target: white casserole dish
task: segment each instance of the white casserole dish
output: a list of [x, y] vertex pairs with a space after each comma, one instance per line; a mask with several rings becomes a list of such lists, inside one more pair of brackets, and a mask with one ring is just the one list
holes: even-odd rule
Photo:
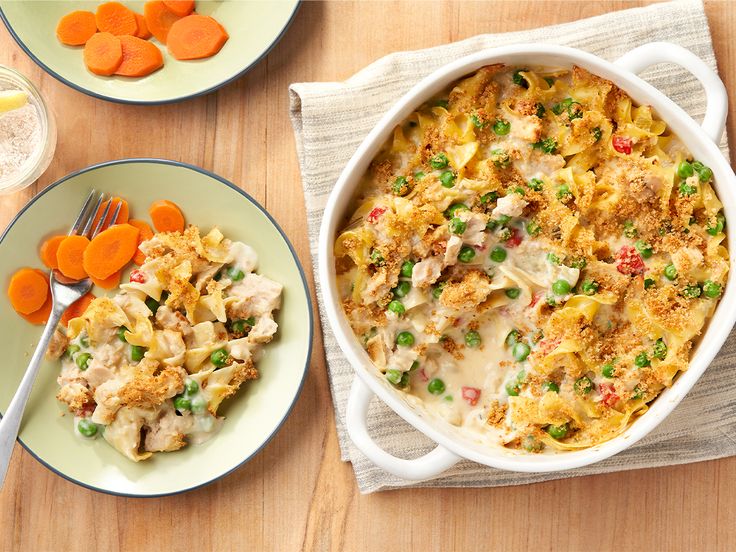
[[[318, 253], [319, 276], [327, 318], [341, 348], [356, 372], [348, 404], [346, 422], [349, 434], [355, 445], [379, 467], [399, 477], [415, 480], [435, 477], [464, 458], [495, 468], [520, 472], [549, 472], [566, 470], [598, 462], [631, 446], [655, 428], [677, 405], [698, 380], [725, 342], [736, 319], [736, 274], [733, 250], [729, 249], [731, 269], [724, 295], [692, 355], [689, 371], [679, 375], [672, 386], [650, 404], [650, 409], [620, 435], [609, 441], [585, 450], [542, 454], [531, 454], [475, 443], [456, 428], [420, 407], [411, 404], [383, 378], [359, 343], [342, 311], [336, 285], [333, 249], [336, 234], [343, 224], [356, 187], [371, 161], [395, 127], [417, 107], [458, 79], [488, 64], [551, 66], [569, 67], [578, 65], [597, 75], [610, 80], [628, 93], [636, 104], [649, 104], [680, 138], [694, 156], [713, 169], [716, 190], [724, 205], [729, 245], [736, 242], [736, 176], [716, 145], [722, 136], [726, 121], [728, 100], [725, 88], [718, 76], [692, 52], [674, 44], [658, 42], [646, 44], [631, 51], [613, 63], [581, 50], [553, 45], [516, 45], [487, 50], [462, 58], [439, 69], [414, 86], [378, 123], [361, 144], [343, 171], [328, 200], [320, 233]], [[420, 458], [409, 460], [397, 458], [381, 449], [368, 434], [366, 419], [369, 403], [374, 394], [410, 424], [437, 443], [437, 448]], [[691, 72], [703, 85], [707, 99], [706, 115], [700, 126], [669, 98], [635, 74], [657, 63], [676, 63]]]

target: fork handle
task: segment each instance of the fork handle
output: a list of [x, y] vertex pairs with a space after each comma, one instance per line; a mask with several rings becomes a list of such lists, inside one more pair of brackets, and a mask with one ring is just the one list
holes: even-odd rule
[[21, 382], [6, 411], [0, 420], [0, 489], [2, 488], [8, 469], [25, 407], [29, 398], [46, 350], [60, 320], [65, 308], [55, 304], [33, 355]]

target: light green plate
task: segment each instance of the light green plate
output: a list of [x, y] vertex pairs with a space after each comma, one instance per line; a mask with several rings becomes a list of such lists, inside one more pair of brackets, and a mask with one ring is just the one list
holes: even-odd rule
[[0, 240], [0, 282], [3, 292], [0, 298], [0, 342], [3, 353], [3, 381], [0, 387], [0, 413], [5, 411], [20, 380], [41, 333], [41, 327], [30, 325], [13, 312], [5, 293], [11, 274], [21, 266], [42, 267], [37, 252], [39, 244], [46, 235], [66, 231], [91, 188], [125, 197], [130, 204], [132, 217], [147, 219], [148, 204], [157, 199], [170, 199], [182, 208], [188, 223], [197, 224], [204, 232], [216, 225], [229, 237], [250, 244], [260, 254], [259, 273], [284, 284], [283, 304], [276, 317], [279, 328], [276, 339], [265, 347], [263, 357], [257, 364], [262, 378], [243, 385], [239, 392], [224, 403], [221, 412], [226, 418], [220, 432], [208, 442], [170, 453], [155, 454], [147, 461], [135, 463], [122, 456], [103, 439], [86, 440], [73, 434], [73, 415], [55, 399], [59, 362], [46, 362], [42, 368], [26, 410], [19, 437], [26, 449], [50, 469], [70, 480], [93, 489], [115, 494], [138, 496], [153, 496], [176, 493], [206, 484], [237, 468], [258, 452], [278, 430], [297, 398], [309, 363], [313, 325], [310, 302], [302, 269], [287, 239], [273, 220], [254, 200], [228, 182], [197, 168], [169, 161], [137, 159], [117, 161], [84, 169], [50, 186], [31, 201], [9, 226]]
[[[82, 0], [0, 0], [0, 16], [15, 39], [31, 58], [50, 74], [71, 87], [98, 98], [125, 103], [153, 104], [173, 102], [207, 93], [239, 77], [264, 56], [275, 45], [286, 30], [298, 8], [299, 0], [196, 0], [197, 13], [214, 16], [227, 30], [230, 38], [218, 54], [208, 59], [192, 61], [178, 61], [168, 55], [166, 47], [153, 40], [161, 49], [164, 55], [164, 68], [144, 78], [102, 77], [94, 75], [87, 70], [83, 61], [83, 48], [64, 46], [57, 40], [55, 30], [60, 17], [74, 10], [94, 10], [103, 2]], [[125, 5], [142, 14], [144, 1], [121, 0]]]

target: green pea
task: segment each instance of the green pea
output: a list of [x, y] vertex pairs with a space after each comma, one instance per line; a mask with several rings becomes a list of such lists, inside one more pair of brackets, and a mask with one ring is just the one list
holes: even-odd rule
[[439, 299], [446, 284], [446, 282], [441, 282], [435, 286], [432, 291], [432, 294], [435, 299]]
[[573, 103], [573, 99], [569, 97], [552, 106], [552, 112], [556, 115], [560, 115], [570, 107]]
[[481, 342], [481, 337], [479, 333], [475, 330], [471, 330], [466, 333], [464, 338], [467, 346], [473, 348], [480, 346]]
[[635, 247], [644, 259], [652, 257], [653, 253], [652, 246], [642, 240], [637, 240], [635, 243]]
[[70, 359], [73, 358], [73, 355], [79, 352], [81, 348], [77, 345], [73, 344], [69, 344], [66, 349], [65, 353]]
[[593, 389], [593, 382], [587, 376], [583, 376], [576, 380], [574, 384], [574, 388], [577, 394], [584, 395], [590, 393]]
[[559, 387], [555, 382], [551, 381], [548, 381], [543, 384], [542, 385], [542, 392], [545, 393], [550, 392], [559, 393]]
[[413, 270], [415, 264], [412, 260], [407, 260], [402, 263], [400, 271], [401, 276], [408, 278], [412, 278]]
[[625, 236], [632, 239], [638, 236], [638, 231], [635, 227], [632, 221], [625, 221], [623, 226], [624, 226], [623, 232]]
[[185, 393], [191, 395], [192, 395], [197, 393], [199, 389], [199, 385], [198, 384], [195, 380], [191, 379], [187, 379], [185, 383]]
[[395, 195], [401, 196], [405, 196], [410, 192], [412, 188], [408, 182], [407, 178], [403, 176], [398, 176], [392, 185], [392, 190]]
[[658, 338], [654, 344], [652, 356], [658, 359], [663, 360], [666, 358], [668, 350], [667, 346], [662, 338]]
[[514, 380], [510, 380], [512, 381], [507, 382], [505, 386], [506, 391], [509, 396], [518, 396], [520, 391], [520, 383]]
[[595, 127], [590, 131], [593, 135], [595, 142], [598, 142], [602, 136], [602, 131], [599, 127]]
[[242, 270], [236, 267], [230, 267], [227, 271], [228, 277], [233, 281], [239, 281], [243, 279], [245, 275]]
[[450, 188], [454, 187], [456, 176], [452, 171], [448, 170], [441, 173], [439, 178], [442, 186], [446, 188]]
[[529, 355], [531, 350], [529, 345], [525, 343], [521, 342], [517, 342], [513, 347], [512, 351], [512, 355], [516, 361], [521, 362], [525, 361]]
[[677, 277], [677, 272], [676, 268], [673, 264], [669, 264], [664, 268], [663, 272], [664, 276], [671, 281], [676, 279]]
[[77, 355], [75, 362], [79, 369], [83, 371], [87, 369], [90, 362], [92, 358], [91, 354], [86, 352]]
[[187, 410], [191, 410], [192, 405], [190, 399], [182, 395], [179, 395], [174, 398], [173, 402], [175, 409], [181, 412]]
[[696, 186], [690, 185], [685, 182], [681, 182], [679, 186], [679, 192], [680, 196], [690, 196], [696, 194], [698, 190]]
[[521, 288], [510, 288], [505, 290], [505, 295], [511, 299], [516, 299], [520, 296], [521, 292]]
[[481, 129], [486, 126], [487, 123], [476, 113], [473, 113], [470, 117], [472, 124], [476, 127], [480, 129]]
[[693, 167], [688, 161], [684, 160], [679, 163], [677, 170], [677, 173], [680, 178], [684, 180], [692, 176], [695, 172]]
[[202, 396], [198, 396], [191, 399], [190, 402], [192, 412], [197, 413], [202, 413], [206, 410], [208, 403], [206, 399]]
[[568, 424], [564, 424], [560, 425], [550, 425], [546, 428], [546, 432], [553, 438], [557, 440], [564, 438], [567, 434], [568, 430]]
[[412, 333], [407, 331], [403, 331], [398, 333], [396, 337], [396, 344], [400, 346], [409, 347], [413, 345], [415, 341], [415, 339]]
[[587, 264], [587, 260], [583, 257], [577, 257], [566, 263], [569, 267], [576, 268], [580, 269], [581, 270], [585, 268]]
[[555, 298], [552, 296], [547, 296], [546, 299], [546, 304], [551, 307], [555, 307], [557, 306], [557, 302]]
[[700, 286], [696, 285], [687, 285], [682, 292], [682, 295], [687, 298], [693, 299], [699, 297], [702, 292]]
[[435, 102], [435, 106], [445, 108], [443, 109], [448, 109], [449, 105], [449, 100], [447, 99], [440, 99]]
[[127, 338], [126, 340], [125, 334], [128, 330], [126, 327], [122, 326], [118, 328], [117, 335], [120, 341], [127, 343]]
[[466, 231], [467, 227], [466, 223], [457, 217], [453, 217], [450, 221], [449, 225], [449, 229], [452, 234], [458, 235], [462, 235]]
[[511, 193], [515, 193], [521, 196], [524, 196], [525, 194], [525, 193], [524, 189], [519, 186], [515, 187], [511, 190]]
[[412, 364], [409, 370], [411, 372], [412, 372], [418, 369], [420, 365], [418, 361], [415, 360]]
[[146, 348], [138, 345], [132, 345], [131, 348], [131, 360], [135, 362], [139, 362], [145, 357]]
[[77, 429], [82, 436], [88, 437], [92, 437], [96, 435], [98, 431], [97, 425], [88, 418], [84, 418], [79, 421], [77, 425]]
[[607, 363], [602, 366], [601, 372], [603, 376], [607, 378], [611, 378], [614, 377], [615, 373], [615, 368], [613, 364], [611, 363]]
[[[244, 335], [248, 333], [249, 328], [253, 326], [255, 321], [251, 319], [239, 319], [231, 322], [231, 333], [239, 335]], [[254, 323], [249, 323], [252, 321]]]
[[551, 154], [557, 153], [558, 144], [556, 140], [552, 138], [548, 138], [531, 144], [534, 149], [541, 149], [544, 153]]
[[713, 299], [719, 297], [721, 293], [721, 285], [710, 280], [706, 280], [703, 285], [703, 294], [708, 298]]
[[637, 384], [634, 388], [634, 394], [631, 398], [637, 400], [642, 398], [644, 394], [644, 390], [642, 389], [640, 385]]
[[398, 316], [402, 316], [405, 312], [405, 306], [401, 302], [397, 300], [393, 300], [387, 306], [388, 310], [398, 315]]
[[494, 149], [490, 151], [489, 158], [497, 168], [506, 168], [510, 166], [511, 162], [511, 158], [505, 150], [501, 149]]
[[428, 384], [427, 388], [430, 393], [436, 395], [440, 395], [444, 392], [446, 388], [445, 384], [442, 379], [437, 378], [433, 378]]
[[654, 280], [650, 278], [646, 278], [644, 281], [644, 289], [646, 290], [651, 288], [655, 286], [656, 284], [655, 280]]
[[466, 204], [460, 203], [454, 203], [449, 206], [444, 212], [445, 217], [449, 219], [453, 218], [458, 211], [465, 210], [469, 210]]
[[513, 328], [507, 335], [505, 339], [505, 344], [509, 347], [513, 347], [519, 340], [521, 336], [519, 331]]
[[449, 163], [449, 161], [445, 153], [442, 152], [437, 154], [430, 159], [430, 166], [434, 169], [441, 169], [447, 167]]
[[691, 164], [693, 169], [698, 175], [699, 180], [704, 183], [709, 181], [712, 177], [712, 170], [699, 161], [695, 161]]
[[145, 304], [149, 309], [154, 316], [156, 314], [159, 307], [159, 302], [154, 299], [151, 297], [147, 297], [145, 300]]
[[527, 434], [522, 440], [521, 446], [525, 451], [530, 452], [536, 453], [541, 451], [544, 447], [544, 443], [531, 434]]
[[596, 294], [599, 288], [599, 283], [594, 280], [585, 280], [581, 286], [581, 291], [586, 295], [591, 296]]
[[422, 171], [416, 171], [413, 176], [415, 180], [416, 181], [420, 181], [425, 177], [425, 173]]
[[557, 295], [562, 296], [570, 293], [571, 287], [569, 283], [566, 280], [560, 279], [553, 283], [552, 287], [552, 291]]
[[716, 214], [716, 221], [714, 225], [706, 227], [706, 231], [710, 236], [715, 236], [723, 232], [725, 225], [725, 216], [721, 213]]
[[391, 383], [395, 385], [399, 384], [403, 375], [403, 374], [400, 370], [392, 369], [387, 369], [385, 375], [386, 379]]
[[527, 185], [531, 189], [535, 191], [541, 191], [543, 188], [543, 181], [537, 178], [532, 178]]
[[561, 184], [557, 189], [556, 196], [558, 200], [567, 200], [572, 194], [568, 184]]
[[637, 367], [641, 368], [645, 367], [650, 366], [651, 363], [646, 353], [642, 351], [635, 356], [634, 363]]
[[475, 250], [471, 247], [467, 246], [463, 246], [460, 251], [458, 255], [458, 259], [463, 263], [467, 263], [471, 262], [474, 258], [476, 254]]
[[392, 290], [394, 297], [398, 298], [402, 298], [406, 296], [410, 291], [411, 287], [411, 283], [407, 281], [400, 281], [394, 289]]
[[229, 354], [226, 349], [222, 348], [216, 350], [212, 352], [210, 356], [210, 360], [215, 367], [219, 368], [224, 367], [227, 363], [228, 358]]
[[498, 193], [494, 191], [485, 194], [480, 197], [480, 203], [483, 205], [497, 201], [498, 197]]
[[79, 338], [80, 344], [84, 347], [89, 347], [90, 345], [89, 338], [87, 334], [81, 334]]
[[504, 261], [507, 257], [507, 250], [501, 246], [497, 246], [490, 252], [490, 259], [495, 262], [500, 263]]
[[495, 134], [503, 136], [509, 134], [511, 125], [509, 122], [503, 119], [497, 119], [493, 127]]
[[555, 265], [559, 265], [560, 261], [559, 257], [555, 254], [550, 252], [546, 256], [546, 260], [550, 263]]

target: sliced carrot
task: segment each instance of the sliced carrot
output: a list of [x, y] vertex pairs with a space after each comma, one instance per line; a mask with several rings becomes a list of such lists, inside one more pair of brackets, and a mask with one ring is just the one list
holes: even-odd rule
[[49, 318], [51, 313], [53, 300], [50, 293], [41, 308], [29, 314], [24, 314], [18, 313], [27, 321], [36, 325], [45, 325]]
[[[150, 226], [144, 221], [135, 219], [131, 219], [127, 223], [135, 227], [139, 230], [138, 243], [138, 247], [143, 242], [153, 238], [153, 232]], [[133, 262], [138, 265], [141, 265], [145, 261], [146, 255], [138, 248], [133, 258]]]
[[144, 6], [144, 15], [148, 29], [159, 42], [166, 44], [167, 40], [167, 36], [171, 27], [180, 17], [166, 7], [163, 1], [159, 0], [147, 2]]
[[136, 35], [138, 28], [134, 12], [119, 2], [107, 2], [98, 6], [95, 16], [98, 29], [102, 32], [108, 32], [116, 36], [129, 35]]
[[173, 202], [166, 200], [159, 200], [153, 202], [149, 208], [149, 212], [154, 228], [159, 232], [183, 231], [185, 223], [184, 217], [178, 206]]
[[173, 24], [168, 34], [168, 48], [173, 57], [179, 60], [188, 60], [206, 58], [217, 54], [228, 40], [229, 36], [223, 27], [212, 17], [194, 14], [183, 18]]
[[103, 281], [120, 270], [131, 261], [137, 249], [139, 229], [127, 224], [118, 224], [110, 227], [96, 236], [85, 250], [83, 256], [83, 266], [88, 275]]
[[195, 0], [163, 0], [163, 2], [167, 8], [178, 16], [183, 17], [189, 15], [194, 9]]
[[145, 18], [142, 14], [135, 13], [136, 21], [138, 28], [138, 30], [135, 36], [142, 39], [149, 39], [152, 35], [148, 28]]
[[84, 236], [72, 235], [65, 238], [60, 244], [57, 250], [57, 258], [58, 268], [66, 277], [78, 280], [85, 278], [87, 274], [84, 268], [83, 261], [84, 253], [91, 242]]
[[115, 289], [120, 283], [121, 278], [122, 270], [119, 270], [108, 277], [104, 279], [100, 279], [90, 276], [90, 278], [95, 285], [104, 289], [109, 290]]
[[59, 22], [56, 31], [57, 37], [61, 43], [72, 46], [80, 46], [85, 44], [93, 35], [97, 33], [97, 26], [95, 14], [89, 11], [78, 10], [80, 11], [74, 11], [62, 17]]
[[57, 235], [49, 238], [43, 242], [39, 251], [39, 255], [41, 260], [48, 268], [53, 269], [59, 268], [56, 256], [59, 245], [67, 235]]
[[88, 292], [66, 309], [61, 318], [61, 324], [67, 326], [69, 321], [72, 319], [83, 315], [89, 305], [96, 297], [93, 293]]
[[84, 61], [88, 69], [93, 73], [98, 75], [107, 76], [113, 75], [123, 60], [122, 47], [119, 38], [107, 32], [102, 32], [96, 34], [89, 39], [85, 45], [84, 52]]
[[123, 53], [123, 60], [115, 73], [117, 75], [131, 77], [141, 77], [149, 75], [163, 66], [163, 57], [161, 52], [155, 44], [139, 38], [131, 36], [120, 36]]
[[22, 268], [13, 274], [10, 281], [7, 292], [12, 306], [19, 314], [29, 314], [41, 308], [47, 299], [49, 294], [49, 283], [48, 278], [39, 270], [28, 268]]
[[[98, 223], [109, 202], [112, 201], [112, 204], [109, 209], [106, 216], [104, 225], [117, 224], [122, 224], [128, 222], [129, 216], [129, 206], [126, 200], [119, 197], [114, 197], [109, 200], [107, 200], [101, 204], [93, 220], [92, 227], [94, 229]], [[115, 221], [112, 221], [112, 217], [119, 203], [122, 203], [118, 215]]]

